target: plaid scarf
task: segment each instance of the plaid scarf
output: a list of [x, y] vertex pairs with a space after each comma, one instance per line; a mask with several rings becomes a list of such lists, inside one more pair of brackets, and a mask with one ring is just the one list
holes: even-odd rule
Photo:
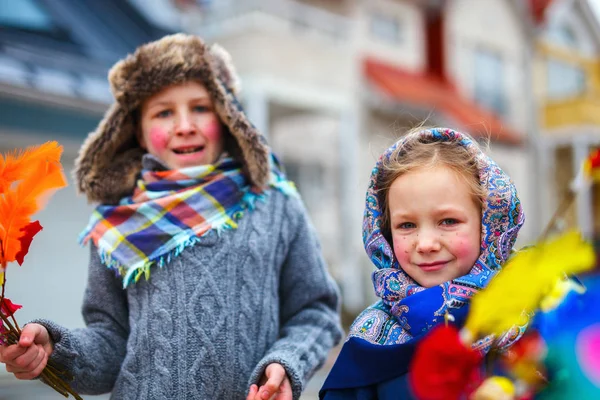
[[[250, 187], [239, 163], [228, 157], [222, 157], [213, 165], [189, 167], [177, 170], [143, 170], [142, 175], [132, 196], [122, 199], [119, 205], [101, 205], [95, 209], [86, 228], [79, 238], [83, 245], [91, 239], [98, 249], [102, 262], [121, 276], [125, 288], [132, 280], [136, 282], [143, 276], [149, 279], [151, 266], [156, 263], [161, 267], [185, 248], [198, 242], [200, 237], [213, 229], [219, 232], [225, 229], [235, 229], [245, 212], [252, 209], [256, 200], [264, 198], [265, 193], [257, 192]], [[280, 170], [277, 160], [271, 156], [271, 186], [289, 195], [297, 195], [293, 182], [288, 181]]]

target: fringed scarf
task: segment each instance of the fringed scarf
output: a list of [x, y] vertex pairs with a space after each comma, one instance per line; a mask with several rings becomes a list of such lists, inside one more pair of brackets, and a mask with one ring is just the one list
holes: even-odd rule
[[[124, 199], [117, 205], [101, 205], [95, 209], [86, 228], [79, 238], [84, 245], [91, 239], [97, 247], [102, 261], [121, 276], [125, 287], [133, 281], [137, 282], [142, 275], [149, 279], [151, 266], [155, 264], [161, 267], [184, 249], [198, 242], [201, 236], [212, 230], [220, 231], [237, 228], [237, 223], [245, 213], [252, 209], [257, 199], [264, 198], [264, 194], [250, 187], [239, 163], [226, 156], [221, 157], [215, 164], [191, 167], [175, 170], [166, 170], [157, 159], [147, 155], [144, 159], [144, 168], [133, 195]], [[286, 179], [279, 167], [277, 160], [271, 156], [271, 186], [289, 195], [297, 195], [294, 184]]]
[[[476, 292], [485, 287], [510, 256], [518, 232], [524, 221], [524, 215], [513, 183], [494, 161], [478, 150], [470, 139], [457, 132], [447, 129], [422, 130], [418, 135], [425, 141], [453, 141], [475, 153], [478, 164], [480, 183], [488, 191], [482, 212], [482, 239], [480, 256], [469, 274], [430, 288], [422, 287], [403, 271], [394, 254], [392, 244], [387, 242], [380, 229], [382, 212], [377, 187], [383, 160], [388, 158], [397, 147], [404, 144], [405, 139], [400, 140], [383, 154], [373, 170], [367, 193], [363, 224], [363, 241], [368, 255], [377, 268], [372, 277], [376, 294], [381, 300], [361, 313], [350, 328], [349, 337], [356, 337], [374, 344], [387, 345], [404, 343], [427, 332], [435, 325], [443, 322], [445, 313], [462, 308]], [[477, 349], [487, 351], [494, 340], [496, 346], [504, 347], [522, 334], [524, 327], [508, 333], [498, 340], [488, 337], [474, 344]]]

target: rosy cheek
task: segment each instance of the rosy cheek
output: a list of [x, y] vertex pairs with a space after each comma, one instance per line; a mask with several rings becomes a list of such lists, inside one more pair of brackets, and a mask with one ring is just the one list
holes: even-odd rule
[[409, 252], [408, 248], [409, 244], [405, 237], [402, 237], [400, 241], [399, 238], [394, 238], [393, 241], [393, 247], [394, 253], [396, 257], [400, 262], [405, 261], [408, 256]]
[[206, 138], [210, 141], [217, 141], [221, 138], [222, 132], [222, 126], [220, 120], [215, 117], [210, 120], [205, 122], [203, 126], [202, 132]]
[[466, 235], [457, 235], [457, 237], [452, 241], [452, 245], [454, 250], [454, 255], [459, 258], [470, 257], [474, 256], [475, 254], [479, 254], [480, 250], [480, 243], [476, 241], [472, 238]]
[[152, 127], [149, 134], [149, 138], [152, 149], [160, 151], [166, 148], [169, 140], [169, 135], [168, 131], [163, 128], [159, 127]]

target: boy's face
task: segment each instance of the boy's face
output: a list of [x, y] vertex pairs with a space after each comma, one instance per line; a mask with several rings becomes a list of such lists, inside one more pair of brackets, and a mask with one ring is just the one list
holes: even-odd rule
[[449, 168], [441, 166], [440, 167], [416, 169], [398, 177], [392, 184], [388, 193], [391, 233], [395, 255], [402, 269], [422, 287], [431, 287], [467, 274], [471, 270], [480, 254], [481, 238], [481, 211], [469, 191], [468, 184]]
[[143, 148], [166, 163], [169, 168], [174, 169], [214, 163], [223, 151], [223, 135], [221, 122], [214, 109], [212, 101], [204, 85], [194, 81], [191, 81], [168, 87], [149, 98], [141, 106], [141, 132], [139, 136], [140, 143]]

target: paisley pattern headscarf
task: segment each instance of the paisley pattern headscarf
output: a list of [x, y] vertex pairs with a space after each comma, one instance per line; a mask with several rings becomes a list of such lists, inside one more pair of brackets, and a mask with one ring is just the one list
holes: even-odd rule
[[[411, 133], [402, 138], [382, 155], [372, 172], [367, 193], [363, 224], [363, 241], [367, 254], [377, 269], [372, 276], [375, 292], [380, 300], [362, 312], [351, 326], [348, 338], [358, 338], [377, 345], [393, 345], [405, 343], [429, 331], [433, 326], [443, 322], [445, 313], [452, 313], [465, 305], [473, 294], [485, 287], [509, 258], [519, 230], [524, 222], [524, 216], [514, 184], [495, 162], [485, 155], [473, 141], [465, 135], [449, 129], [436, 128]], [[403, 271], [394, 254], [392, 244], [387, 241], [381, 231], [382, 217], [382, 202], [378, 190], [383, 164], [399, 146], [403, 146], [410, 141], [433, 142], [450, 142], [464, 147], [475, 156], [481, 184], [487, 192], [482, 211], [481, 253], [478, 259], [468, 274], [430, 288], [422, 287]], [[517, 339], [524, 329], [516, 328], [496, 340], [494, 346], [503, 347]], [[487, 337], [474, 344], [474, 348], [484, 351], [488, 350], [494, 338]]]

